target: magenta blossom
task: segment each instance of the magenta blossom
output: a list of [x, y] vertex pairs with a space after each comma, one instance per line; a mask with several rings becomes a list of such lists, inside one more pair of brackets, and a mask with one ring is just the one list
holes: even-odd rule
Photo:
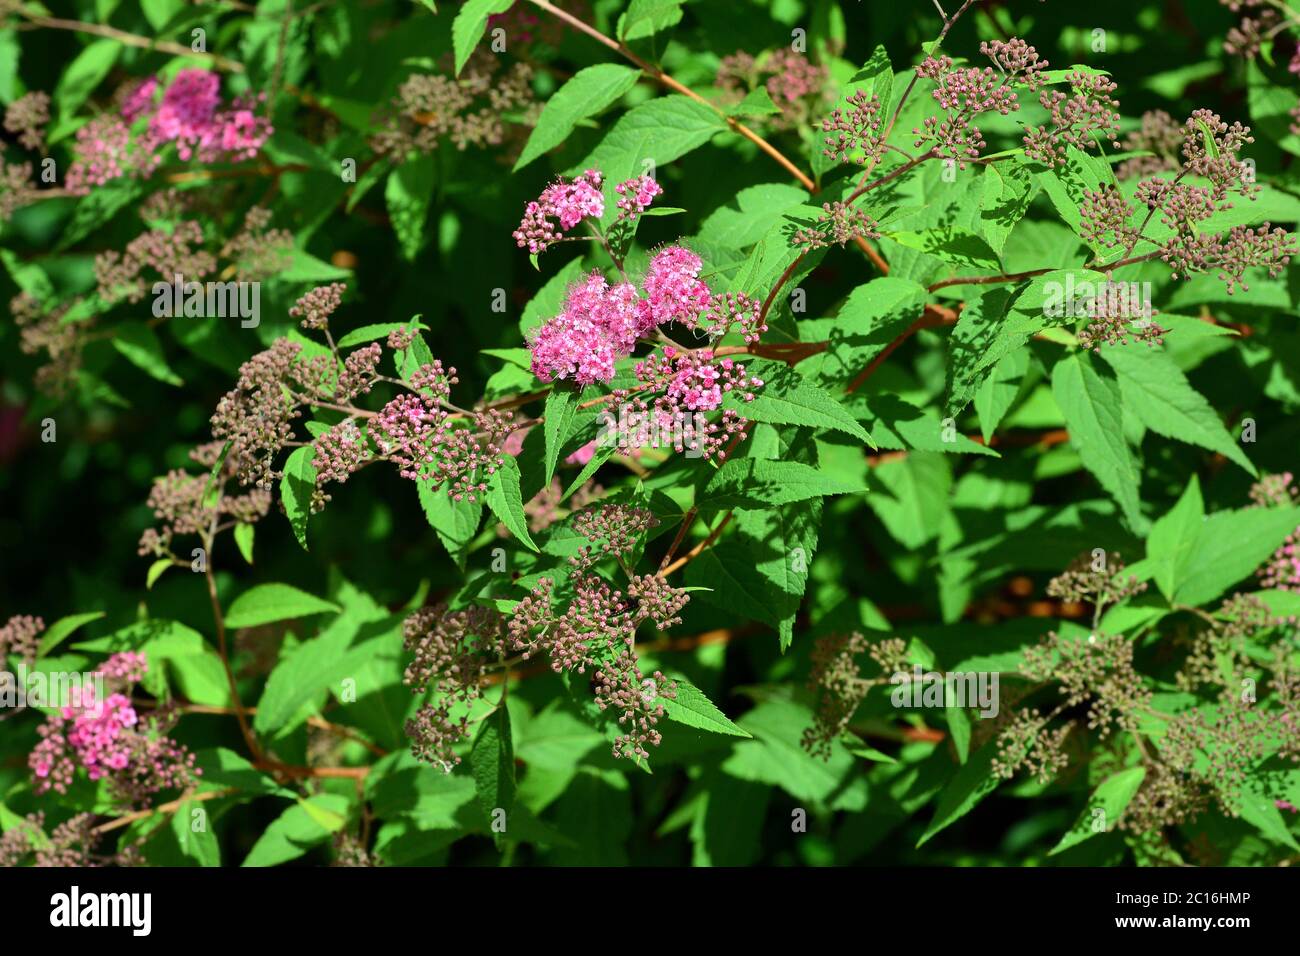
[[597, 170], [588, 170], [572, 181], [559, 180], [545, 188], [537, 200], [527, 204], [520, 226], [513, 234], [519, 247], [528, 249], [531, 254], [538, 254], [563, 238], [562, 233], [570, 230], [585, 218], [599, 219], [604, 213], [604, 197], [601, 189], [604, 176]]

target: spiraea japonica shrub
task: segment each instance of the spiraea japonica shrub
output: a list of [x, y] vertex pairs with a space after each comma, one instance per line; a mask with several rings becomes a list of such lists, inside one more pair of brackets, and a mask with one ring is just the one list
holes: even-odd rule
[[0, 860], [7, 865], [830, 863], [1075, 865], [1292, 864], [1300, 855], [1300, 530], [1297, 222], [1300, 218], [1300, 9], [1279, 2], [1062, 3], [946, 0], [900, 4], [493, 0], [437, 3], [72, 3], [70, 12], [0, 0], [0, 263], [4, 268], [0, 620]]

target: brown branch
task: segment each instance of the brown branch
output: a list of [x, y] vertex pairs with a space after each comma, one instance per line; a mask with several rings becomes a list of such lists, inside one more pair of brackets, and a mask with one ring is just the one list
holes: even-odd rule
[[241, 74], [245, 69], [242, 63], [211, 53], [194, 51], [189, 47], [172, 41], [149, 38], [126, 32], [110, 26], [65, 19], [42, 16], [17, 7], [16, 12], [37, 27], [65, 30], [93, 35], [114, 40], [128, 46], [164, 52], [179, 56], [203, 58], [208, 59], [216, 69]]
[[[808, 193], [817, 193], [816, 183], [777, 148], [753, 130], [660, 69], [637, 55], [623, 44], [607, 36], [582, 20], [544, 0], [528, 0], [533, 4], [626, 58], [648, 76], [666, 87], [708, 107], [724, 120], [730, 129], [754, 144], [794, 177]], [[860, 236], [855, 236], [854, 241], [882, 274], [888, 274], [888, 266], [875, 248]]]
[[128, 813], [91, 829], [93, 833], [102, 834], [121, 828], [159, 813], [173, 813], [187, 802], [201, 802], [234, 794], [238, 791], [232, 787], [228, 789], [190, 793], [180, 798], [154, 807]]
[[732, 519], [734, 512], [728, 511], [720, 522], [709, 534], [705, 539], [693, 548], [684, 556], [668, 565], [659, 572], [659, 577], [666, 577], [682, 567], [703, 552], [715, 542], [723, 530]]
[[[203, 538], [204, 550], [204, 572], [218, 639], [219, 655], [226, 675], [232, 703], [242, 736], [254, 762], [261, 758], [261, 752], [255, 736], [249, 723], [239, 695], [237, 683], [231, 664], [228, 650], [227, 631], [212, 569], [213, 545], [213, 532], [211, 528]], [[219, 507], [214, 509], [213, 528], [216, 524], [219, 511]]]
[[906, 330], [889, 343], [850, 383], [846, 388], [846, 392], [851, 393], [857, 390], [903, 342], [922, 329], [951, 323], [956, 320], [957, 311], [940, 306], [927, 305], [921, 316]]

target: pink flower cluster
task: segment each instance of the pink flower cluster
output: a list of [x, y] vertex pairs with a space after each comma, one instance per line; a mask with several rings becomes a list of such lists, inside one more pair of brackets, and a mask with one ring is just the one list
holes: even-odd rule
[[612, 380], [617, 360], [629, 356], [638, 340], [666, 322], [674, 321], [693, 326], [712, 301], [708, 286], [698, 278], [703, 263], [698, 256], [681, 246], [667, 246], [654, 256], [643, 280], [644, 299], [633, 284], [625, 281], [612, 286], [596, 271], [570, 291], [562, 312], [543, 325], [531, 338], [532, 371], [543, 381], [571, 379], [581, 385]]
[[1259, 569], [1258, 573], [1261, 587], [1293, 591], [1300, 591], [1300, 528], [1297, 528], [1275, 552], [1269, 562]]
[[[520, 227], [512, 234], [519, 248], [527, 248], [530, 254], [538, 254], [565, 238], [564, 234], [587, 218], [599, 220], [604, 214], [603, 174], [599, 170], [589, 169], [573, 180], [559, 180], [546, 187], [537, 200], [527, 203]], [[614, 189], [617, 196], [618, 222], [629, 228], [664, 190], [650, 175], [641, 175], [619, 183]]]
[[[752, 402], [764, 381], [748, 374], [746, 367], [729, 358], [716, 361], [712, 350], [681, 351], [668, 345], [661, 355], [652, 355], [636, 365], [634, 372], [639, 388], [615, 390], [610, 397], [610, 405], [620, 407], [617, 422], [611, 407], [605, 410], [606, 427], [617, 428], [619, 449], [627, 451], [651, 444], [669, 443], [677, 453], [690, 453], [706, 459], [725, 458], [727, 440], [744, 441], [749, 423], [733, 408], [724, 409], [716, 421], [710, 421], [703, 413], [720, 409], [726, 393], [733, 392], [746, 402]], [[653, 392], [661, 393], [650, 399], [643, 396]]]
[[599, 219], [604, 213], [605, 205], [602, 190], [603, 176], [600, 171], [592, 169], [584, 172], [573, 181], [560, 180], [546, 187], [537, 200], [527, 203], [521, 224], [513, 234], [518, 246], [534, 254], [540, 253], [563, 238], [562, 233], [570, 230], [583, 219], [589, 217]]
[[[75, 699], [48, 717], [38, 732], [41, 738], [27, 760], [35, 780], [35, 792], [42, 795], [50, 790], [65, 793], [79, 768], [85, 769], [91, 782], [109, 778], [116, 796], [135, 803], [158, 791], [183, 787], [200, 771], [193, 769], [194, 755], [164, 736], [158, 720], [142, 721], [126, 692], [115, 691], [99, 702], [93, 687], [81, 687]], [[125, 690], [143, 677], [147, 667], [143, 654], [126, 652], [111, 656], [99, 672], [110, 685]]]
[[[119, 116], [105, 115], [88, 122], [77, 134], [74, 161], [67, 174], [67, 188], [78, 194], [126, 175], [148, 175], [160, 163], [159, 150], [168, 143], [175, 143], [182, 161], [197, 157], [201, 162], [232, 161], [254, 158], [273, 131], [269, 120], [254, 113], [254, 100], [236, 99], [223, 107], [220, 97], [220, 78], [206, 70], [188, 69], [179, 71], [157, 102], [158, 79], [150, 77], [131, 90], [122, 103]], [[145, 131], [132, 138], [130, 125], [147, 118]]]
[[647, 175], [643, 175], [618, 184], [614, 189], [620, 197], [617, 201], [617, 206], [620, 210], [619, 219], [635, 219], [651, 205], [655, 197], [662, 194], [663, 189], [654, 179]]
[[692, 411], [710, 411], [721, 407], [723, 393], [736, 389], [742, 393], [746, 401], [754, 400], [753, 390], [764, 385], [760, 379], [747, 377], [743, 366], [728, 358], [723, 358], [715, 366], [712, 351], [680, 352], [672, 347], [664, 347], [662, 358], [651, 356], [637, 365], [635, 372], [638, 380], [649, 383], [662, 383], [667, 400]]

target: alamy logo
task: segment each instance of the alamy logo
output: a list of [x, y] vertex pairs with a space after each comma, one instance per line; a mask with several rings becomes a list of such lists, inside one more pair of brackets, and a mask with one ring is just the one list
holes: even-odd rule
[[30, 670], [20, 662], [17, 672], [0, 671], [0, 709], [16, 709], [28, 707], [42, 707], [57, 708], [70, 706], [92, 717], [98, 717], [102, 712], [104, 697], [104, 681], [102, 672], [74, 672]]
[[158, 318], [187, 317], [239, 317], [243, 328], [256, 328], [260, 322], [260, 283], [241, 281], [216, 282], [184, 281], [182, 274], [175, 274], [171, 283], [157, 281], [153, 286], [153, 315]]
[[1050, 318], [1089, 318], [1114, 317], [1149, 320], [1156, 314], [1152, 302], [1152, 286], [1150, 282], [1107, 282], [1076, 281], [1073, 274], [1067, 274], [1065, 283], [1050, 281], [1044, 285], [1043, 314]]
[[897, 671], [890, 678], [890, 683], [898, 685], [891, 693], [891, 703], [896, 707], [912, 707], [941, 708], [949, 705], [976, 709], [981, 718], [995, 718], [999, 711], [999, 672], [926, 672], [917, 664], [911, 672]]
[[50, 925], [58, 928], [99, 927], [130, 927], [136, 937], [147, 936], [151, 933], [151, 893], [81, 893], [78, 886], [73, 885], [69, 893], [54, 894], [51, 899]]
[[609, 407], [602, 411], [600, 428], [596, 440], [597, 447], [615, 447], [621, 451], [638, 450], [644, 448], [672, 448], [688, 458], [701, 458], [709, 431], [709, 422], [702, 412], [697, 411], [689, 415], [681, 411], [665, 412], [652, 408], [642, 409], [630, 403], [620, 404], [617, 416]]

